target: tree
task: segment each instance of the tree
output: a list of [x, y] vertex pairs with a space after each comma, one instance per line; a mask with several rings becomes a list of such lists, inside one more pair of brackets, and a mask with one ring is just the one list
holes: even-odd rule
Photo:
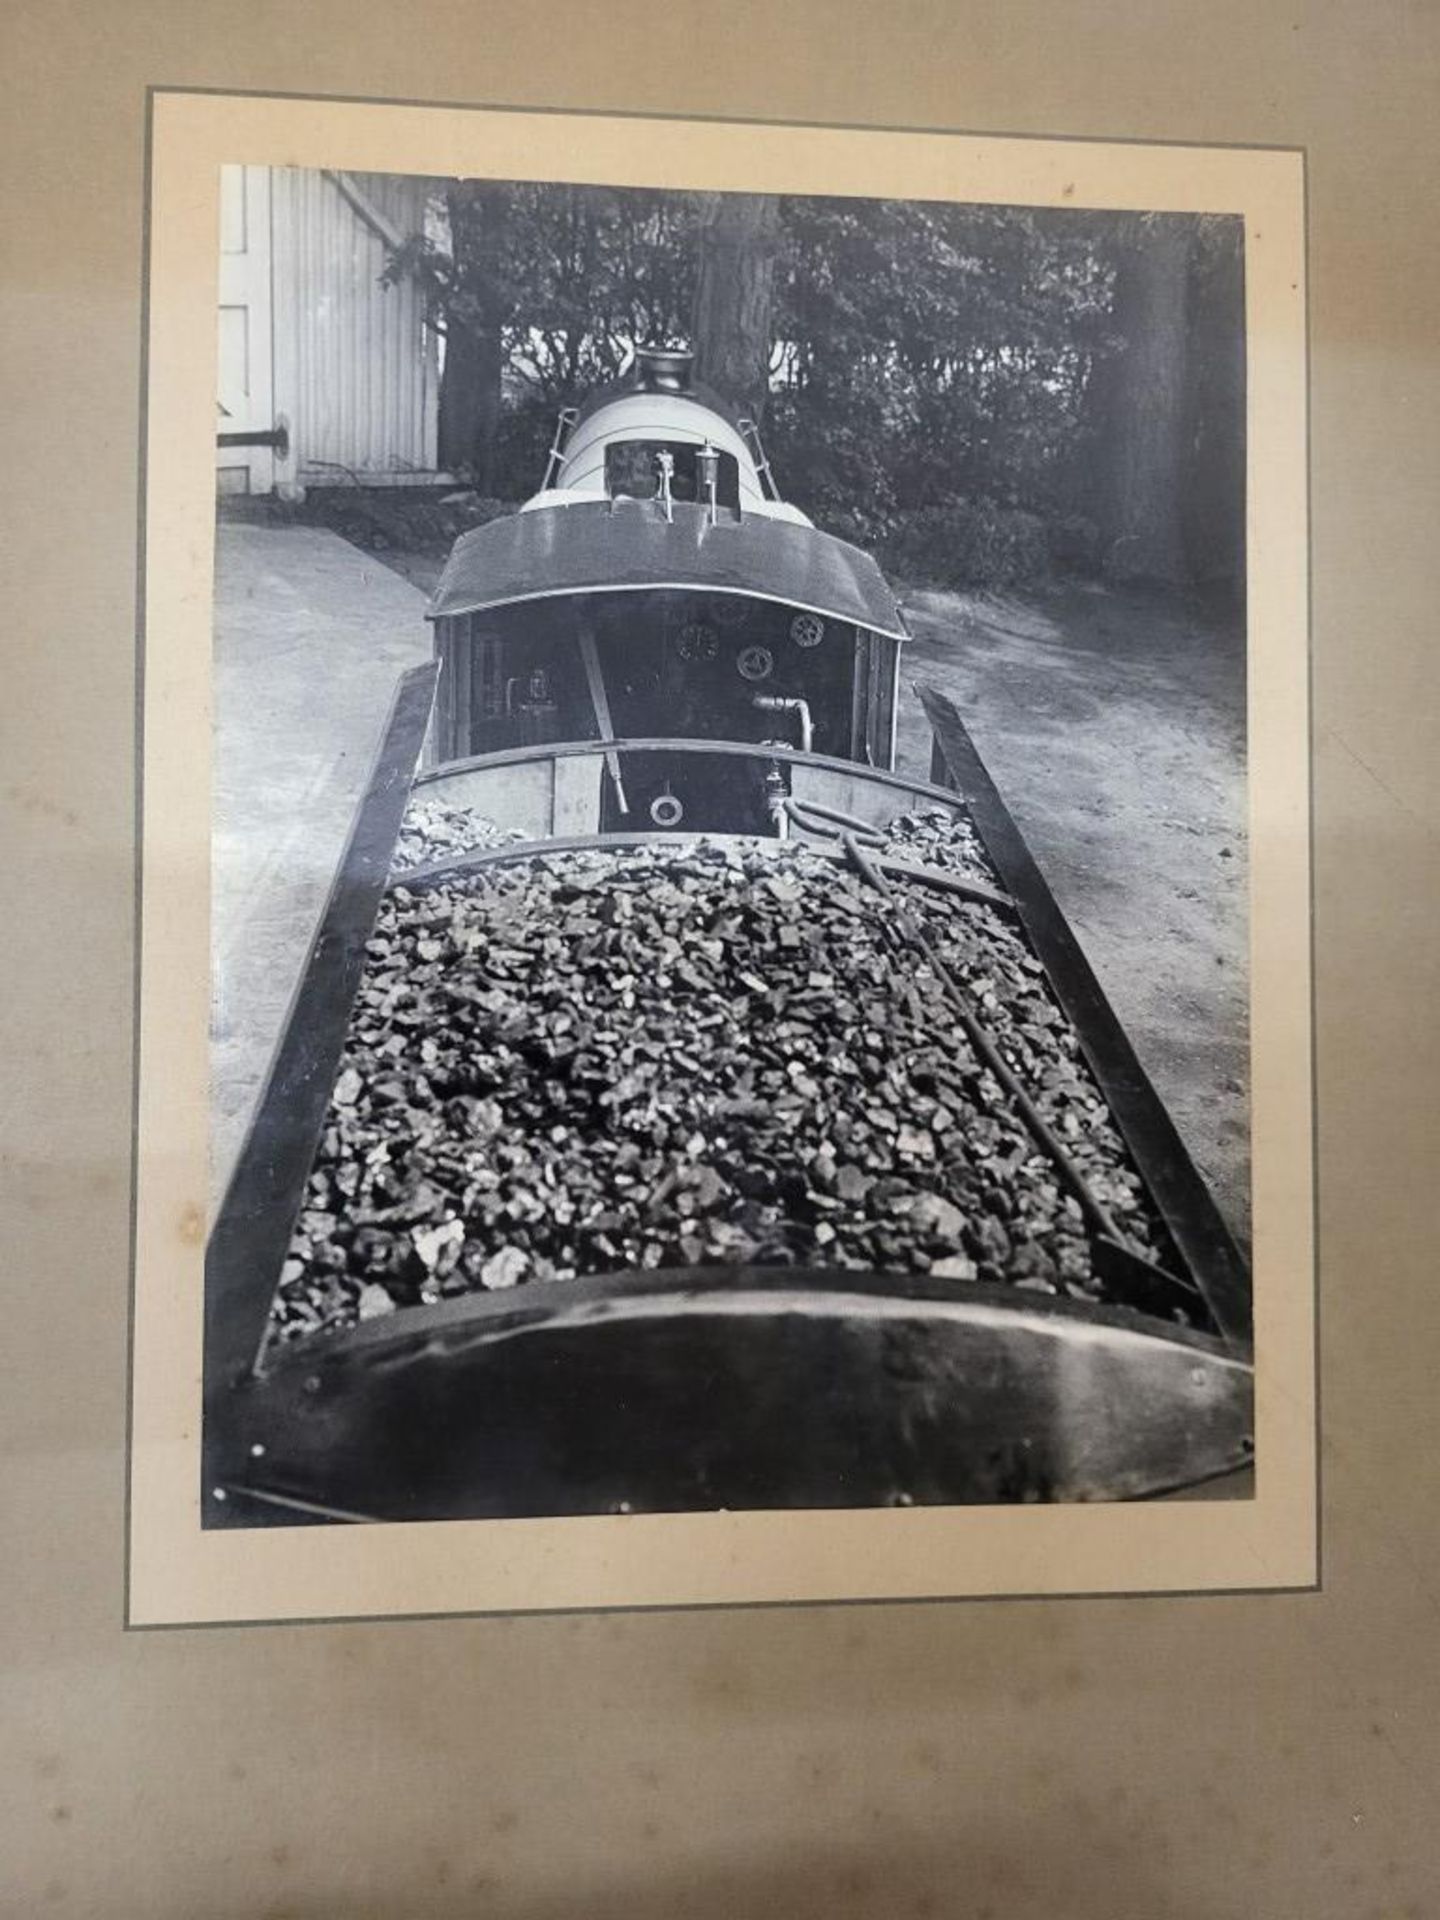
[[446, 352], [439, 401], [438, 440], [441, 467], [471, 470], [480, 493], [492, 494], [496, 487], [496, 456], [507, 354], [505, 333], [514, 305], [507, 268], [512, 189], [502, 182], [472, 180], [451, 182], [446, 195], [451, 238], [445, 332]]
[[806, 507], [865, 542], [884, 541], [896, 516], [957, 503], [1055, 516], [1068, 510], [1067, 472], [1091, 361], [1108, 310], [1111, 278], [1093, 215], [961, 204], [798, 198], [782, 202], [784, 240], [776, 292], [777, 378], [767, 435], [778, 470]]
[[1182, 507], [1186, 466], [1188, 289], [1194, 222], [1188, 218], [1144, 214], [1125, 221], [1116, 235], [1112, 324], [1114, 347], [1095, 369], [1090, 396], [1096, 451], [1088, 511], [1100, 527], [1107, 571], [1114, 577], [1180, 583], [1188, 579]]
[[774, 268], [780, 228], [779, 200], [771, 195], [711, 193], [698, 194], [697, 267], [692, 327], [696, 374], [739, 410], [758, 422], [762, 416], [768, 394], [772, 338]]
[[686, 196], [649, 190], [455, 180], [437, 183], [429, 230], [409, 237], [387, 261], [386, 277], [416, 274], [428, 290], [431, 323], [446, 341], [440, 396], [439, 456], [443, 466], [467, 470], [484, 493], [512, 497], [533, 485], [558, 406], [571, 403], [618, 373], [636, 342], [682, 332], [692, 306], [694, 217]]
[[1199, 218], [1190, 272], [1186, 471], [1183, 510], [1186, 555], [1191, 578], [1203, 584], [1244, 588], [1246, 483], [1245, 462], [1246, 367], [1245, 362], [1243, 225], [1238, 216], [1208, 215]]

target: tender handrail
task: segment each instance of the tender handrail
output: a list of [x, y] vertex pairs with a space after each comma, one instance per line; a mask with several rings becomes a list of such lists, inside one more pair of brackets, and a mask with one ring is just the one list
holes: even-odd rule
[[548, 760], [616, 754], [669, 752], [749, 758], [813, 768], [887, 787], [935, 801], [953, 812], [965, 806], [965, 796], [954, 789], [836, 756], [819, 754], [774, 743], [659, 736], [655, 737], [612, 738], [531, 744], [450, 760], [425, 770], [414, 782], [416, 790], [461, 775]]

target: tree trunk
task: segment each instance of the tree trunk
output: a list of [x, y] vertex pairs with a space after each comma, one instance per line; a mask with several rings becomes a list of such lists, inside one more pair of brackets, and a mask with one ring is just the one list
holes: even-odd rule
[[446, 352], [439, 399], [439, 457], [443, 467], [469, 469], [479, 493], [494, 493], [504, 365], [503, 329], [510, 315], [501, 271], [509, 217], [508, 191], [501, 182], [456, 181], [448, 191], [454, 288], [448, 305]]
[[438, 458], [442, 469], [452, 472], [473, 470], [477, 448], [477, 426], [481, 405], [481, 373], [477, 339], [469, 327], [452, 316], [447, 323], [438, 408]]
[[697, 271], [692, 331], [696, 375], [742, 412], [759, 422], [767, 399], [771, 347], [774, 262], [779, 229], [779, 199], [770, 195], [705, 193], [696, 196], [700, 212]]
[[1186, 468], [1188, 280], [1190, 237], [1185, 225], [1161, 218], [1136, 221], [1122, 242], [1117, 262], [1112, 326], [1119, 339], [1117, 350], [1096, 369], [1091, 391], [1097, 455], [1093, 497], [1084, 509], [1099, 523], [1107, 572], [1114, 577], [1180, 583], [1187, 579], [1182, 502]]
[[1237, 216], [1212, 217], [1192, 262], [1189, 337], [1188, 457], [1189, 476], [1183, 508], [1185, 542], [1191, 576], [1195, 581], [1243, 595], [1245, 566], [1246, 471], [1246, 389], [1243, 249]]

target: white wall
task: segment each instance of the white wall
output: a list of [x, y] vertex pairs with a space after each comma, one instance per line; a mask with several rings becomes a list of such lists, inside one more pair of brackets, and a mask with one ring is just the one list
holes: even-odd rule
[[221, 399], [233, 417], [241, 391], [246, 418], [220, 419], [219, 427], [288, 425], [291, 444], [287, 457], [225, 452], [220, 459], [222, 486], [260, 492], [297, 485], [393, 483], [435, 476], [439, 365], [434, 336], [424, 324], [424, 294], [412, 276], [383, 287], [387, 235], [404, 237], [424, 226], [426, 184], [421, 179], [374, 175], [337, 176], [313, 170], [226, 168], [222, 186]]

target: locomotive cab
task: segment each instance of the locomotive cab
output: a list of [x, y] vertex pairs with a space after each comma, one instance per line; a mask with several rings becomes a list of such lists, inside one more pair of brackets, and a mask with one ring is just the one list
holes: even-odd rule
[[[435, 771], [548, 742], [646, 742], [646, 753], [630, 758], [628, 783], [614, 754], [592, 793], [571, 796], [569, 826], [608, 833], [658, 825], [773, 831], [776, 783], [789, 790], [784, 764], [757, 762], [746, 780], [666, 742], [768, 743], [888, 770], [894, 763], [899, 654], [906, 633], [896, 600], [871, 557], [820, 530], [778, 494], [754, 428], [689, 379], [689, 355], [641, 351], [631, 376], [562, 418], [542, 489], [515, 514], [477, 529], [458, 541], [429, 609], [441, 669], [429, 763]], [[491, 785], [485, 805], [504, 807]]]

